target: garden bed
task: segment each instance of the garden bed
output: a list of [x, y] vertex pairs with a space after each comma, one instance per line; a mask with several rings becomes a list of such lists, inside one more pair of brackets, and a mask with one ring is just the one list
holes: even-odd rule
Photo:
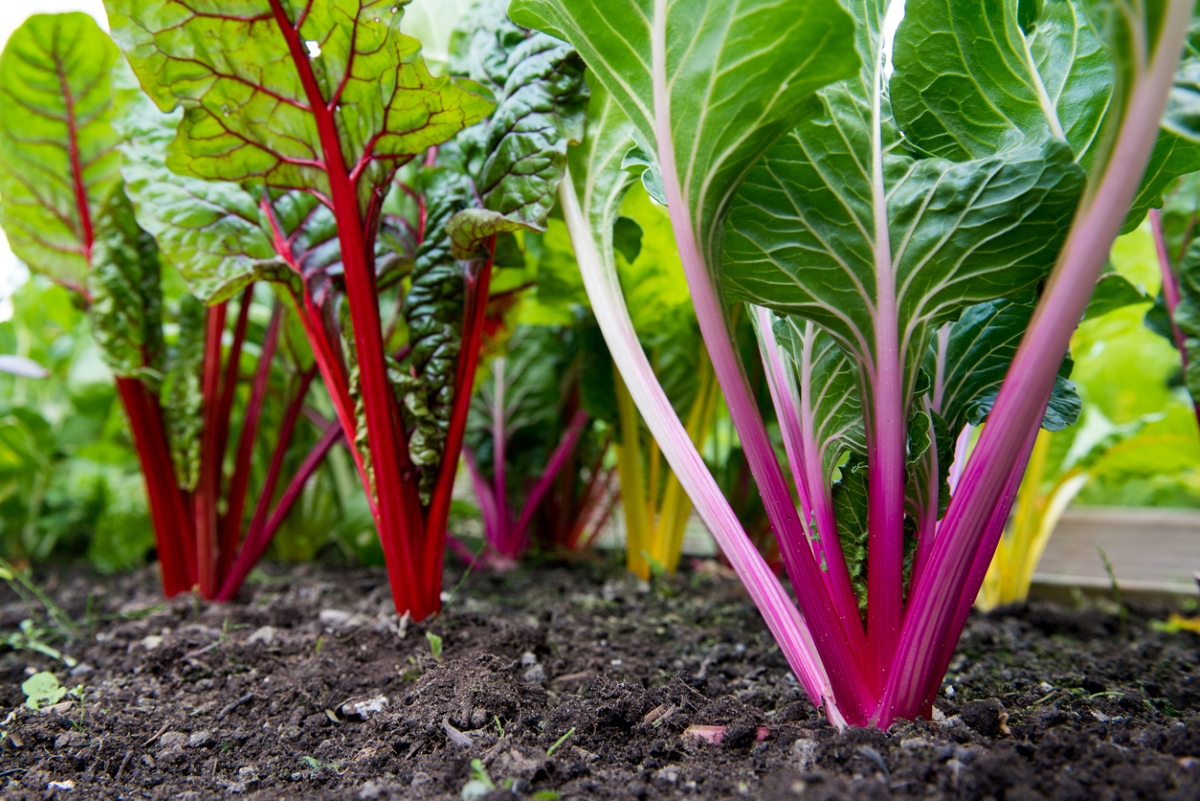
[[[478, 769], [467, 794], [493, 798], [1142, 798], [1200, 798], [1200, 636], [1151, 629], [1169, 608], [1063, 607], [1038, 602], [971, 619], [938, 701], [938, 721], [897, 724], [889, 731], [835, 731], [811, 709], [741, 587], [710, 564], [654, 587], [629, 580], [612, 564], [594, 563], [467, 576], [441, 616], [427, 625], [401, 625], [394, 617], [383, 571], [273, 566], [232, 605], [200, 605], [187, 598], [161, 602], [152, 573], [96, 580], [80, 575], [44, 576], [51, 596], [82, 623], [87, 638], [64, 649], [80, 663], [74, 668], [27, 650], [0, 655], [0, 715], [4, 720], [0, 774], [5, 798], [216, 798], [239, 792], [250, 798], [460, 799], [477, 762], [497, 789], [487, 796]], [[82, 686], [53, 712], [30, 712], [20, 685], [33, 669], [54, 671], [65, 687]], [[1, 628], [11, 632], [29, 612], [5, 589]], [[686, 733], [690, 726], [726, 726], [720, 745]], [[441, 636], [440, 662], [427, 632]]]

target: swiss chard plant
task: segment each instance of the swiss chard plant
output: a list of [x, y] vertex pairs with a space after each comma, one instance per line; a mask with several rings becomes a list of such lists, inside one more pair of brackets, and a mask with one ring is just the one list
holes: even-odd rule
[[[0, 219], [15, 253], [32, 269], [69, 290], [88, 313], [93, 335], [113, 375], [132, 430], [146, 486], [166, 595], [197, 588], [206, 599], [234, 592], [283, 516], [333, 438], [311, 453], [312, 467], [298, 472], [273, 509], [281, 474], [276, 467], [252, 490], [252, 449], [259, 434], [263, 405], [275, 372], [279, 311], [265, 325], [251, 325], [253, 285], [242, 286], [235, 307], [224, 301], [207, 309], [186, 292], [173, 304], [165, 297], [162, 255], [154, 238], [138, 225], [120, 171], [124, 139], [113, 125], [113, 73], [120, 73], [117, 48], [87, 14], [32, 16], [11, 38], [0, 59], [3, 105], [0, 115]], [[286, 382], [288, 413], [276, 435], [277, 463], [284, 458], [312, 377], [311, 373]], [[252, 346], [258, 357], [249, 394], [241, 392], [244, 356]], [[234, 441], [232, 425], [235, 407], [243, 412], [230, 474], [226, 475], [226, 447]], [[245, 513], [253, 506], [252, 522], [243, 530]], [[261, 334], [252, 343], [251, 328]]]
[[164, 159], [129, 181], [140, 218], [170, 256], [179, 256], [193, 290], [208, 304], [219, 304], [258, 278], [279, 283], [301, 317], [376, 520], [397, 608], [420, 620], [440, 608], [442, 563], [451, 495], [475, 377], [498, 236], [542, 225], [565, 166], [567, 142], [580, 137], [587, 97], [579, 58], [568, 45], [541, 34], [530, 34], [509, 22], [495, 2], [478, 4], [467, 17], [474, 22], [469, 62], [451, 69], [470, 78], [431, 75], [420, 55], [420, 42], [399, 32], [404, 3], [387, 0], [253, 0], [243, 3], [107, 0], [111, 29], [156, 108], [139, 117], [142, 143], [166, 142]]
[[[1088, 0], [979, 4], [954, 0], [908, 0], [892, 49], [884, 23], [901, 12], [900, 3], [731, 0], [514, 0], [509, 11], [516, 23], [547, 31], [575, 45], [587, 64], [593, 91], [587, 136], [560, 194], [591, 301], [623, 377], [658, 442], [760, 609], [813, 702], [825, 704], [832, 720], [885, 727], [898, 717], [926, 716], [995, 549], [1039, 428], [1066, 426], [1078, 411], [1065, 356], [1119, 230], [1138, 221], [1175, 176], [1196, 169], [1194, 87], [1184, 79], [1171, 91], [1194, 4], [1175, 0], [1146, 5]], [[613, 223], [633, 166], [641, 166], [643, 183], [666, 200], [704, 341], [769, 515], [797, 600], [793, 605], [746, 538], [700, 460], [640, 349], [613, 266]], [[732, 333], [732, 307], [742, 302], [755, 321], [800, 505], [796, 507], [751, 391]], [[963, 426], [988, 422], [950, 493], [949, 477]]]
[[592, 418], [579, 403], [580, 364], [576, 332], [572, 328], [542, 325], [517, 325], [501, 354], [492, 359], [487, 376], [472, 404], [465, 457], [480, 508], [486, 543], [481, 562], [494, 567], [513, 566], [535, 540], [573, 550], [577, 547], [592, 514], [603, 503], [607, 482], [601, 482], [604, 442], [591, 449], [581, 502], [573, 505], [576, 515], [552, 521], [555, 529], [536, 539], [534, 530], [544, 503], [549, 502], [560, 477], [571, 492], [583, 463], [583, 446], [587, 439], [596, 439]]

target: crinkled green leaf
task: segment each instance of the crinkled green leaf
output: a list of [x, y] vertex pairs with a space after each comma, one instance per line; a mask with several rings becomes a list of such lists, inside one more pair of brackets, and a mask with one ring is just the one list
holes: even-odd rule
[[1195, 141], [1200, 140], [1200, 18], [1194, 17], [1189, 31], [1181, 61], [1168, 102], [1163, 124], [1164, 128], [1179, 136]]
[[496, 233], [524, 228], [542, 231], [566, 168], [568, 145], [582, 141], [589, 89], [583, 79], [583, 64], [573, 49], [548, 35], [537, 33], [515, 41], [504, 65], [506, 72], [502, 85], [495, 70], [488, 75], [501, 88], [499, 102], [486, 127], [484, 164], [476, 177], [476, 188], [484, 209], [469, 209], [451, 223], [456, 259], [479, 258], [480, 243]]
[[[848, 454], [866, 456], [866, 445], [860, 396], [861, 386], [855, 366], [829, 335], [812, 323], [788, 317], [778, 319], [775, 329], [778, 340], [791, 357], [796, 374], [801, 404], [812, 416], [814, 430], [807, 433], [817, 445], [825, 478], [831, 481], [836, 465]], [[803, 387], [811, 387], [810, 392], [806, 394]]]
[[1085, 179], [1066, 144], [1053, 138], [1022, 142], [986, 157], [958, 163], [939, 158], [917, 159], [905, 152], [890, 112], [883, 82], [882, 10], [866, 1], [853, 7], [860, 24], [858, 43], [864, 67], [858, 76], [818, 91], [806, 108], [800, 126], [785, 136], [751, 169], [731, 209], [725, 244], [724, 280], [729, 296], [818, 323], [857, 362], [864, 377], [876, 372], [870, 366], [897, 356], [875, 353], [879, 339], [897, 341], [907, 403], [934, 329], [977, 302], [1029, 293], [1048, 274], [1072, 219]]
[[[1068, 141], [1082, 166], [1090, 170], [1097, 157], [1106, 158], [1106, 128], [1117, 78], [1106, 40], [1096, 32], [1117, 4], [1083, 0], [1048, 0], [1038, 8], [1018, 0], [916, 0], [905, 5], [905, 17], [896, 35], [891, 96], [897, 120], [911, 145], [924, 152], [957, 160], [986, 157], [1006, 147], [1014, 137], [1053, 135]], [[1161, 205], [1162, 193], [1177, 176], [1200, 169], [1200, 146], [1168, 128], [1156, 144], [1124, 230], [1135, 228], [1149, 208]]]
[[235, 183], [208, 180], [176, 174], [166, 167], [166, 154], [182, 115], [179, 111], [168, 114], [159, 111], [131, 78], [116, 81], [115, 102], [117, 114], [115, 124], [122, 139], [121, 172], [141, 224], [159, 243], [163, 259], [180, 270], [196, 297], [209, 304], [228, 299], [256, 280], [265, 279], [294, 284], [299, 277], [277, 257], [273, 244], [260, 221], [259, 203], [255, 196]]
[[505, 0], [475, 0], [466, 11], [451, 35], [448, 68], [450, 74], [462, 76], [481, 83], [495, 93], [502, 93], [511, 72], [509, 62], [510, 55], [527, 37], [527, 32], [509, 20]]
[[865, 612], [867, 601], [867, 560], [869, 491], [868, 486], [868, 468], [865, 458], [855, 454], [841, 469], [841, 478], [832, 488], [833, 507], [838, 530], [838, 536], [860, 612]]
[[117, 376], [146, 379], [150, 386], [157, 386], [160, 381], [164, 349], [162, 327], [162, 296], [158, 248], [152, 236], [137, 225], [132, 204], [118, 184], [95, 218], [96, 239], [92, 251], [93, 266], [87, 277], [87, 288], [92, 301], [88, 311], [93, 335], [106, 362]]
[[[818, 88], [852, 73], [858, 61], [851, 47], [853, 22], [839, 4], [822, 0], [782, 0], [770, 3], [753, 0], [680, 0], [662, 4], [651, 0], [513, 0], [508, 13], [517, 24], [543, 31], [571, 43], [581, 53], [595, 79], [603, 85], [633, 124], [641, 143], [652, 145], [655, 163], [665, 147], [673, 153], [679, 188], [696, 236], [713, 269], [720, 263], [721, 223], [730, 198], [749, 166], [794, 123], [802, 100]], [[657, 23], [665, 33], [665, 50], [655, 53], [652, 31]], [[654, 93], [656, 77], [669, 94], [656, 103]], [[670, 109], [668, 119], [657, 119], [656, 109]], [[656, 19], [661, 9], [667, 19]]]
[[1200, 398], [1200, 241], [1193, 241], [1179, 267], [1178, 276], [1180, 301], [1175, 311], [1174, 321], [1184, 336], [1188, 359], [1184, 380], [1193, 398]]
[[189, 293], [180, 298], [177, 314], [178, 335], [168, 357], [161, 395], [166, 421], [167, 434], [177, 479], [181, 488], [189, 491], [195, 488], [199, 479], [201, 439], [203, 428], [203, 397], [201, 384], [205, 349], [206, 311], [202, 303]]
[[11, 35], [0, 59], [0, 219], [13, 252], [33, 270], [81, 294], [85, 289], [96, 214], [119, 182], [117, 136], [111, 124], [111, 74], [120, 53], [88, 14], [33, 15]]
[[[274, 188], [331, 192], [316, 122], [298, 70], [268, 0], [240, 0], [234, 7], [224, 0], [199, 0], [186, 4], [170, 0], [106, 0], [111, 28], [148, 94], [164, 112], [182, 105], [185, 112], [167, 158], [168, 167], [181, 174], [214, 180], [261, 183]], [[463, 88], [448, 77], [432, 77], [420, 57], [420, 42], [400, 33], [401, 5], [392, 0], [279, 0], [290, 26], [299, 20], [298, 37], [309, 50], [308, 59], [324, 102], [332, 106], [345, 167], [356, 174], [360, 212], [365, 211], [399, 165], [481, 119], [491, 109], [488, 100]]]
[[[956, 436], [967, 424], [980, 425], [991, 409], [1033, 313], [1032, 305], [997, 299], [971, 307], [955, 322], [937, 336], [927, 352], [923, 370], [933, 379], [932, 408], [943, 417], [950, 433]], [[1081, 401], [1073, 385], [1064, 375], [1059, 375], [1042, 425], [1048, 430], [1060, 430], [1076, 420], [1081, 409]]]
[[917, 410], [910, 421], [907, 463], [908, 478], [905, 503], [906, 513], [913, 522], [913, 530], [926, 533], [946, 509], [950, 498], [948, 478], [955, 451], [956, 434], [937, 411], [923, 408]]

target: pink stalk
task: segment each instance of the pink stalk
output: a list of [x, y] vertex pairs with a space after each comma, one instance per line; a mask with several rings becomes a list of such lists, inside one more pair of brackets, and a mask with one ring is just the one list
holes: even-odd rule
[[[855, 662], [843, 651], [839, 658], [837, 644], [826, 646], [833, 655], [838, 684], [832, 686], [806, 621], [802, 619], [775, 575], [749, 539], [694, 446], [656, 378], [637, 337], [616, 273], [610, 239], [602, 243], [609, 258], [602, 257], [568, 172], [560, 186], [560, 198], [583, 280], [604, 336], [621, 375], [663, 453], [697, 510], [746, 588], [809, 697], [816, 707], [825, 702], [831, 720], [841, 720], [844, 704], [853, 720], [862, 719], [869, 693]], [[824, 637], [834, 639], [839, 628], [831, 607], [822, 620]]]
[[479, 468], [477, 458], [472, 450], [464, 448], [463, 456], [467, 466], [477, 500], [479, 504], [484, 527], [485, 539], [499, 553], [505, 536], [505, 521], [498, 514], [494, 491], [485, 478]]
[[[865, 651], [865, 638], [843, 551], [840, 546], [829, 487], [823, 472], [823, 462], [816, 439], [812, 400], [821, 390], [811, 385], [813, 325], [809, 322], [800, 371], [801, 388], [797, 388], [793, 372], [785, 363], [771, 325], [771, 312], [760, 307], [755, 307], [760, 346], [769, 387], [784, 436], [785, 447], [800, 498], [805, 532], [809, 537], [815, 556], [824, 568], [821, 572], [826, 588], [836, 607], [846, 637], [860, 662]], [[816, 520], [817, 538], [808, 530], [810, 518]]]
[[903, 605], [903, 541], [908, 419], [900, 344], [895, 274], [890, 244], [889, 220], [883, 171], [882, 115], [881, 108], [883, 64], [877, 60], [874, 71], [875, 86], [872, 95], [872, 203], [875, 229], [873, 247], [876, 283], [873, 362], [862, 363], [864, 419], [868, 453], [869, 502], [868, 507], [868, 566], [867, 593], [869, 672], [877, 680], [888, 673], [899, 634]]
[[[667, 0], [655, 0], [655, 16], [651, 35], [654, 105], [658, 158], [677, 246], [702, 333], [718, 380], [773, 527], [796, 595], [816, 638], [816, 647], [847, 718], [856, 721], [873, 705], [869, 699], [873, 696], [856, 659], [842, 636], [843, 629], [806, 540], [782, 472], [753, 397], [729, 327], [728, 317], [695, 234], [677, 168], [673, 145], [666, 61]], [[647, 376], [635, 376], [646, 384], [642, 393], [633, 396], [647, 421], [650, 412], [678, 422], [668, 403], [666, 410], [658, 410], [655, 396], [662, 394], [652, 372]], [[604, 331], [615, 359], [619, 350], [641, 347], [621, 333]], [[672, 443], [682, 464], [671, 464], [677, 475], [692, 466], [683, 463], [696, 449]], [[716, 517], [709, 530], [724, 529], [734, 541], [745, 538], [739, 524], [730, 528]], [[709, 482], [684, 485], [693, 501], [704, 495], [711, 477], [703, 471]], [[641, 366], [617, 361], [632, 394], [631, 374]], [[662, 436], [654, 435], [666, 454], [668, 433], [665, 429]], [[718, 536], [718, 542], [733, 564], [734, 557]], [[760, 579], [743, 577], [748, 587]], [[764, 596], [760, 609], [773, 601]], [[597, 310], [603, 331], [605, 321]], [[596, 299], [588, 285], [589, 298]]]
[[1137, 75], [1128, 90], [1126, 109], [1102, 177], [1082, 202], [1062, 253], [1045, 289], [946, 516], [923, 577], [908, 607], [896, 657], [881, 700], [877, 724], [885, 727], [898, 717], [920, 714], [929, 688], [937, 680], [942, 654], [934, 643], [957, 640], [962, 627], [955, 627], [965, 600], [978, 591], [972, 569], [985, 546], [990, 524], [1004, 498], [1006, 488], [1031, 435], [1036, 434], [1059, 367], [1137, 189], [1156, 137], [1193, 9], [1191, 0], [1172, 0], [1162, 16], [1163, 23], [1148, 72]]
[[[1162, 291], [1172, 333], [1177, 349], [1180, 353], [1182, 369], [1186, 377], [1189, 366], [1189, 360], [1186, 339], [1176, 322], [1176, 311], [1181, 302], [1179, 279], [1173, 268], [1166, 244], [1161, 219], [1161, 211], [1153, 208], [1149, 213], [1162, 277]], [[1193, 407], [1198, 423], [1200, 423], [1200, 402], [1193, 397]]]
[[494, 382], [492, 405], [493, 478], [495, 514], [501, 526], [498, 530], [497, 549], [503, 556], [515, 556], [518, 547], [517, 536], [510, 526], [505, 465], [507, 437], [507, 420], [505, 399], [506, 393], [505, 375], [506, 359], [502, 356], [495, 359], [493, 364]]
[[575, 412], [540, 477], [529, 494], [512, 534], [518, 553], [528, 547], [528, 539], [527, 532], [533, 516], [542, 500], [572, 454], [588, 420], [588, 414], [581, 408]]

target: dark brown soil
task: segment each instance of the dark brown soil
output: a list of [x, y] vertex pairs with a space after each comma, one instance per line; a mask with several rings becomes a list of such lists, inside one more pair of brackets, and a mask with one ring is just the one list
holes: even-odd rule
[[[468, 576], [440, 618], [424, 626], [398, 624], [381, 570], [271, 567], [276, 576], [247, 588], [240, 604], [204, 606], [187, 599], [160, 602], [151, 573], [108, 579], [47, 577], [49, 592], [82, 625], [84, 639], [64, 646], [77, 668], [24, 649], [0, 654], [0, 794], [5, 798], [217, 798], [239, 793], [251, 798], [410, 799], [510, 798], [1003, 799], [1200, 799], [1200, 636], [1157, 632], [1147, 625], [1168, 609], [1073, 609], [1037, 603], [971, 619], [939, 703], [939, 721], [897, 724], [889, 731], [835, 731], [812, 711], [741, 588], [729, 578], [694, 573], [651, 587], [628, 580], [612, 567], [577, 565]], [[82, 687], [55, 712], [25, 709], [21, 684], [34, 669], [53, 671], [65, 687]], [[11, 631], [31, 613], [5, 589], [0, 631]], [[684, 733], [689, 725], [726, 725], [724, 741], [716, 746]], [[439, 663], [426, 633], [442, 637]]]

